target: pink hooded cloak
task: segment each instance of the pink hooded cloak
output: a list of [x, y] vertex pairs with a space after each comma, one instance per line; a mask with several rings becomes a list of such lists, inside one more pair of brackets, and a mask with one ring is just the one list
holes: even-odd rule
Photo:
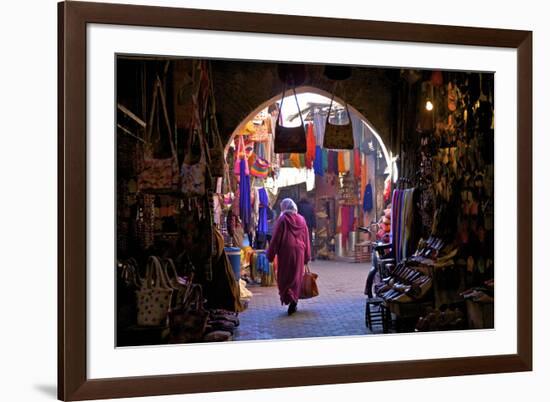
[[273, 235], [266, 255], [271, 263], [277, 255], [278, 259], [277, 281], [281, 303], [286, 305], [299, 300], [304, 272], [304, 265], [308, 263], [310, 259], [310, 246], [308, 229], [305, 219], [297, 213], [282, 213], [275, 225]]

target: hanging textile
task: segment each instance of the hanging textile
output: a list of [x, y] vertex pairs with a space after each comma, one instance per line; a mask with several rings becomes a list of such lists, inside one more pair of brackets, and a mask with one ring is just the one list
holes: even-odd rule
[[300, 154], [296, 153], [292, 153], [289, 158], [289, 159], [291, 163], [292, 167], [296, 168], [300, 168], [302, 167], [301, 163]]
[[305, 167], [305, 153], [301, 153], [303, 154], [299, 154], [300, 163], [300, 167], [303, 168]]
[[341, 218], [341, 225], [342, 245], [344, 249], [347, 247], [347, 243], [349, 238], [349, 233], [353, 231], [354, 219], [354, 206], [343, 205], [340, 210]]
[[251, 192], [251, 198], [250, 202], [252, 207], [251, 218], [249, 227], [252, 228], [257, 228], [258, 224], [259, 216], [259, 212], [260, 206], [259, 201], [258, 188], [254, 187]]
[[[367, 155], [361, 153], [362, 164], [361, 181], [361, 185], [360, 189], [365, 189], [366, 186], [369, 180], [368, 176], [369, 172], [368, 167], [368, 159]], [[366, 227], [370, 222], [370, 218], [367, 214], [363, 214], [364, 221], [363, 223]], [[361, 194], [362, 198], [361, 202], [364, 202], [364, 190]]]
[[336, 151], [330, 150], [329, 150], [327, 154], [328, 156], [328, 161], [327, 172], [329, 173], [338, 174], [338, 155]]
[[258, 189], [259, 206], [259, 210], [258, 225], [257, 229], [258, 233], [263, 235], [267, 234], [268, 228], [268, 219], [267, 214], [269, 206], [269, 201], [267, 191], [263, 188]]
[[309, 169], [312, 169], [316, 153], [316, 137], [315, 139], [313, 124], [309, 122], [306, 126], [306, 144], [305, 167]]
[[343, 151], [339, 151], [338, 153], [337, 151], [337, 165], [338, 173], [345, 173], [346, 171], [345, 166], [344, 155]]
[[323, 153], [322, 149], [319, 145], [315, 145], [315, 156], [313, 166], [315, 174], [319, 176], [324, 176], [323, 157]]
[[240, 173], [239, 196], [239, 215], [241, 219], [245, 232], [248, 232], [250, 227], [251, 219], [250, 181], [250, 177], [246, 171], [246, 163], [247, 163], [245, 159], [240, 159]]
[[397, 262], [400, 262], [410, 254], [412, 250], [412, 244], [411, 240], [412, 236], [413, 212], [413, 204], [414, 188], [404, 190], [394, 190], [392, 197], [391, 226], [391, 239], [395, 252]]
[[363, 210], [364, 212], [368, 212], [372, 211], [373, 207], [373, 198], [372, 187], [370, 181], [369, 181], [367, 185], [365, 187], [363, 199]]
[[328, 150], [322, 148], [322, 153], [323, 163], [322, 161], [323, 170], [324, 172], [328, 172]]
[[343, 152], [344, 166], [345, 172], [351, 171], [351, 152], [349, 151], [345, 151]]
[[[247, 157], [245, 150], [245, 143], [243, 137], [239, 135], [239, 139], [237, 140], [235, 156], [234, 169], [234, 174], [240, 178], [241, 166], [243, 166], [245, 174], [249, 176], [249, 169], [248, 160], [249, 154]], [[245, 160], [245, 164], [240, 163], [243, 160]]]
[[314, 123], [314, 130], [316, 138], [316, 144], [320, 146], [322, 146], [324, 137], [324, 133], [326, 124], [326, 119], [317, 111], [315, 111], [314, 114], [313, 125]]

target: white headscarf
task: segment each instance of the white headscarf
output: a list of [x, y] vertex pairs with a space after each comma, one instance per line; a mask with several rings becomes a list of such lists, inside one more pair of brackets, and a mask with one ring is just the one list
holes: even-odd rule
[[280, 205], [281, 207], [281, 213], [287, 213], [296, 214], [297, 212], [297, 206], [295, 202], [290, 198], [286, 198], [284, 199], [283, 199]]

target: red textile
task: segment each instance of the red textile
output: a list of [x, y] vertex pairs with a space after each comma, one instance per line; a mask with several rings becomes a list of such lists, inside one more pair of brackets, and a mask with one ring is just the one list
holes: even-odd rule
[[288, 304], [292, 302], [297, 302], [299, 298], [304, 272], [304, 265], [308, 263], [310, 259], [310, 248], [308, 228], [305, 220], [300, 214], [283, 213], [277, 221], [274, 228], [273, 235], [267, 253], [268, 260], [272, 263], [277, 255], [277, 281], [280, 299], [282, 304]]
[[306, 168], [310, 169], [313, 167], [313, 163], [315, 159], [315, 154], [316, 140], [313, 129], [313, 124], [309, 123], [306, 130], [306, 147], [305, 164]]
[[353, 231], [354, 221], [354, 206], [347, 206], [345, 205], [341, 207], [341, 223], [342, 245], [346, 249], [349, 238], [349, 233]]

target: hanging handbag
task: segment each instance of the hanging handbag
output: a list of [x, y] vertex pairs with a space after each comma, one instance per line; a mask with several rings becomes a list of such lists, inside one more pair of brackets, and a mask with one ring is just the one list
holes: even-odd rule
[[[155, 82], [151, 114], [147, 126], [146, 138], [145, 136], [146, 145], [144, 149], [143, 169], [138, 176], [137, 186], [140, 191], [155, 190], [176, 190], [179, 182], [177, 153], [169, 120], [165, 97], [160, 79], [157, 75]], [[160, 99], [166, 126], [166, 130], [170, 146], [171, 154], [171, 158], [154, 158], [152, 148], [151, 137], [155, 115], [158, 115], [157, 101], [160, 96]]]
[[174, 289], [174, 293], [171, 305], [173, 308], [177, 308], [183, 304], [184, 297], [190, 284], [187, 278], [184, 278], [178, 275], [176, 267], [172, 259], [170, 258], [164, 258], [163, 261], [163, 268], [165, 272], [168, 279], [169, 285]]
[[301, 123], [298, 127], [284, 127], [281, 122], [281, 114], [286, 88], [286, 83], [283, 87], [283, 91], [275, 128], [274, 149], [274, 153], [305, 153], [307, 149], [306, 142], [306, 135], [302, 116], [295, 89], [293, 86], [293, 92], [297, 107]]
[[169, 284], [164, 270], [158, 258], [150, 256], [146, 268], [146, 275], [142, 282], [140, 289], [136, 290], [137, 304], [137, 324], [141, 326], [165, 326], [172, 299], [173, 289]]
[[327, 115], [324, 136], [323, 147], [327, 149], [353, 149], [354, 145], [353, 128], [351, 116], [349, 112], [348, 103], [345, 104], [345, 108], [348, 118], [348, 124], [340, 125], [331, 124], [329, 121], [330, 114], [334, 98], [334, 90]]
[[[190, 197], [195, 196], [201, 196], [206, 194], [206, 175], [207, 171], [205, 150], [204, 142], [197, 130], [195, 128], [190, 140], [187, 154], [181, 166], [180, 174], [181, 178], [181, 192]], [[200, 149], [200, 157], [199, 161], [195, 163], [191, 163], [192, 145], [194, 140], [198, 140]]]
[[300, 299], [307, 299], [315, 297], [319, 295], [318, 287], [316, 281], [318, 277], [318, 274], [311, 272], [307, 263], [305, 266], [305, 270], [302, 282], [301, 290]]
[[206, 329], [209, 313], [204, 307], [203, 302], [202, 287], [196, 283], [189, 286], [182, 306], [170, 312], [170, 339], [172, 343], [189, 342], [196, 342], [202, 340]]

